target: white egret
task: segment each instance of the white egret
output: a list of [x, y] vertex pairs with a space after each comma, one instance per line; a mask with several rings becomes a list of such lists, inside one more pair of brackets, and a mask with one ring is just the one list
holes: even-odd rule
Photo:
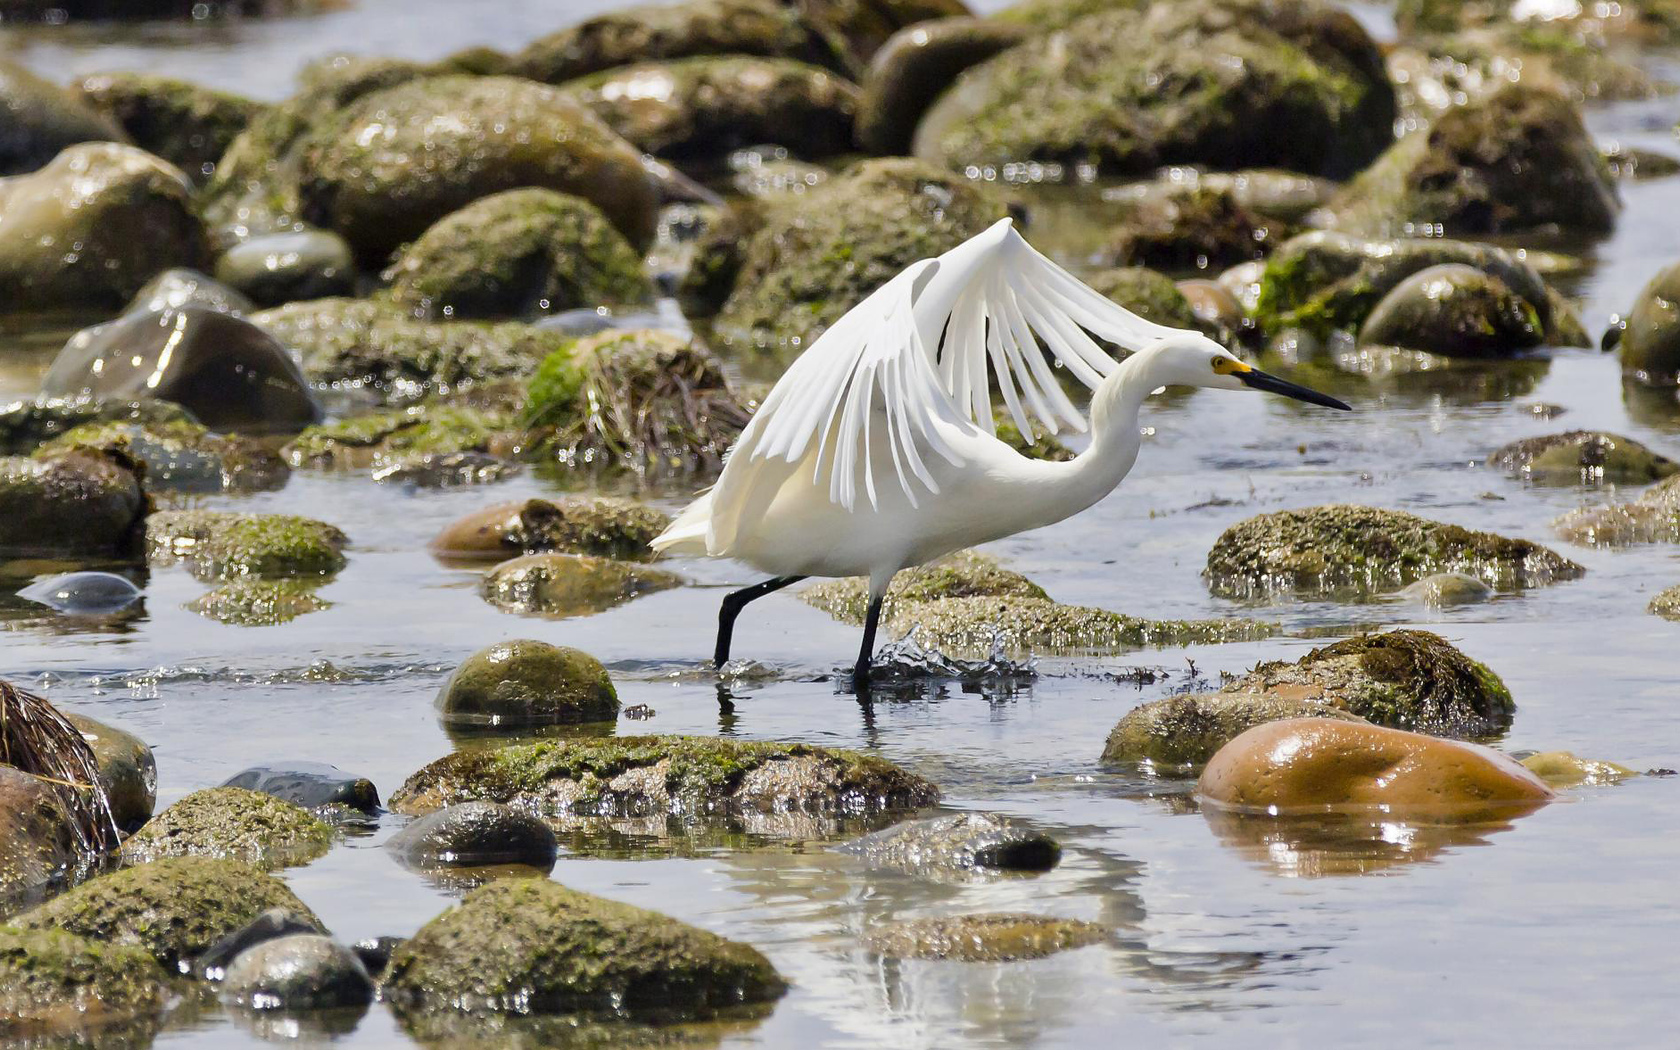
[[[735, 618], [747, 603], [808, 577], [868, 577], [869, 605], [854, 682], [865, 689], [883, 598], [894, 574], [957, 550], [1058, 522], [1098, 502], [1124, 479], [1139, 452], [1138, 412], [1147, 396], [1169, 385], [1264, 390], [1345, 411], [1347, 404], [1257, 370], [1200, 333], [1153, 324], [1113, 303], [1034, 250], [1006, 219], [936, 259], [916, 262], [849, 311], [807, 349], [774, 386], [736, 443], [716, 484], [687, 507], [652, 544], [655, 550], [740, 559], [774, 578], [728, 594], [722, 606], [714, 661], [721, 667], [728, 659]], [[992, 406], [994, 384], [1020, 432], [1030, 435], [1034, 419], [1053, 435], [1064, 425], [1083, 432], [1088, 424], [1064, 392], [1040, 344], [1073, 376], [1092, 388], [1089, 447], [1067, 463], [1024, 457], [995, 436]], [[1117, 362], [1091, 336], [1134, 352]]]

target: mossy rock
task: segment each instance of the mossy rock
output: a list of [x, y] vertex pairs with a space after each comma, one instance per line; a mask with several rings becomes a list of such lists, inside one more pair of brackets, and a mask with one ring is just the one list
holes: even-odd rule
[[1425, 576], [1442, 572], [1464, 572], [1500, 589], [1532, 587], [1579, 577], [1586, 570], [1540, 544], [1425, 519], [1408, 513], [1354, 505], [1331, 505], [1265, 514], [1240, 522], [1223, 533], [1210, 550], [1204, 575], [1214, 593], [1228, 597], [1254, 597], [1290, 591], [1359, 595], [1394, 590]]
[[124, 842], [123, 855], [127, 861], [143, 863], [165, 857], [204, 857], [238, 860], [267, 869], [305, 863], [325, 854], [333, 839], [332, 828], [301, 808], [264, 793], [233, 787], [216, 787], [189, 794], [154, 817]]
[[1569, 541], [1587, 546], [1613, 548], [1647, 544], [1680, 542], [1680, 480], [1672, 477], [1655, 484], [1633, 501], [1582, 508], [1563, 515], [1553, 523], [1558, 533]]
[[564, 1013], [632, 1017], [653, 1015], [668, 1020], [712, 1016], [742, 1005], [775, 1000], [787, 985], [759, 951], [653, 912], [575, 891], [546, 880], [521, 879], [497, 882], [471, 892], [461, 904], [428, 923], [395, 952], [381, 992], [400, 1011], [542, 1014]]
[[1487, 601], [1494, 593], [1491, 587], [1481, 579], [1461, 573], [1437, 573], [1425, 577], [1407, 586], [1397, 593], [1400, 597], [1438, 608]]
[[239, 575], [213, 590], [186, 604], [185, 608], [206, 618], [226, 625], [246, 627], [278, 626], [310, 613], [330, 608], [333, 604], [317, 595], [319, 581], [305, 579], [271, 579]]
[[358, 272], [350, 245], [337, 234], [318, 229], [301, 228], [252, 236], [228, 247], [217, 260], [215, 276], [261, 305], [271, 307], [294, 301], [353, 294], [358, 283]]
[[160, 1014], [166, 1000], [165, 974], [150, 954], [140, 948], [106, 943], [55, 929], [18, 930], [0, 926], [0, 1039], [21, 1039], [24, 1046], [68, 1046], [72, 1037], [96, 1038], [95, 1033], [109, 1026]]
[[1140, 266], [1177, 273], [1217, 270], [1265, 257], [1292, 232], [1287, 224], [1255, 213], [1239, 201], [1231, 190], [1196, 184], [1172, 192], [1151, 194], [1129, 209], [1130, 214], [1111, 231], [1104, 253], [1115, 266]]
[[963, 0], [801, 0], [798, 6], [807, 21], [833, 35], [842, 42], [854, 65], [860, 69], [868, 64], [881, 46], [896, 32], [919, 23], [974, 14]]
[[671, 518], [659, 510], [629, 500], [600, 496], [570, 496], [557, 501], [535, 499], [496, 505], [453, 522], [430, 545], [435, 554], [449, 558], [498, 561], [523, 554], [550, 553], [574, 553], [621, 559], [644, 559], [651, 556], [650, 542], [670, 525]]
[[1140, 767], [1168, 775], [1192, 772], [1208, 761], [1223, 745], [1255, 725], [1286, 718], [1321, 717], [1362, 720], [1324, 699], [1260, 694], [1248, 690], [1178, 695], [1140, 705], [1124, 715], [1108, 735], [1101, 757], [1104, 763]]
[[892, 35], [875, 55], [863, 80], [854, 133], [856, 142], [871, 154], [902, 155], [909, 153], [917, 123], [928, 108], [961, 72], [1027, 39], [1032, 32], [1028, 27], [996, 18], [975, 18], [959, 16], [913, 25]]
[[1659, 271], [1640, 291], [1627, 317], [1626, 328], [1617, 346], [1624, 376], [1640, 384], [1662, 389], [1673, 388], [1680, 379], [1680, 264], [1673, 264]]
[[32, 400], [21, 400], [0, 406], [0, 455], [27, 455], [48, 442], [79, 427], [111, 423], [130, 423], [145, 426], [170, 427], [183, 422], [195, 422], [185, 410], [174, 403], [148, 400], [78, 399], [39, 397]]
[[216, 165], [236, 137], [265, 106], [253, 100], [168, 77], [136, 73], [114, 73], [86, 77], [78, 86], [82, 100], [120, 125], [135, 144], [181, 168], [200, 183], [215, 171]]
[[[890, 618], [900, 605], [969, 596], [1049, 598], [1045, 591], [1023, 575], [1004, 568], [992, 557], [973, 551], [962, 551], [931, 563], [902, 571], [894, 576], [883, 605], [883, 618]], [[862, 625], [868, 606], [868, 582], [863, 576], [822, 581], [804, 589], [799, 596], [809, 604], [845, 622]]]
[[995, 437], [1021, 455], [1031, 459], [1053, 462], [1068, 462], [1075, 458], [1075, 453], [1055, 437], [1048, 434], [1032, 433], [1026, 436], [1002, 411], [994, 409]]
[[1083, 276], [1086, 283], [1112, 301], [1149, 321], [1172, 328], [1195, 329], [1200, 326], [1189, 301], [1170, 277], [1146, 267], [1119, 267], [1100, 270]]
[[202, 510], [158, 512], [146, 520], [147, 543], [152, 561], [184, 560], [201, 579], [219, 579], [246, 576], [271, 577], [316, 577], [333, 575], [346, 564], [342, 551], [348, 540], [338, 528], [313, 519], [290, 515], [250, 514]]
[[1015, 913], [997, 913], [909, 920], [870, 930], [864, 937], [864, 945], [872, 954], [891, 959], [919, 959], [985, 963], [1005, 963], [1044, 958], [1059, 952], [1105, 942], [1113, 935], [1107, 926], [1079, 920]]
[[1629, 438], [1600, 431], [1576, 430], [1519, 440], [1500, 447], [1488, 455], [1487, 465], [1544, 484], [1648, 483], [1680, 473], [1680, 464]]
[[515, 558], [499, 565], [485, 576], [482, 588], [484, 599], [506, 612], [556, 619], [595, 614], [644, 595], [682, 585], [682, 578], [673, 573], [636, 563], [578, 554], [540, 553]]
[[1583, 759], [1568, 751], [1559, 750], [1535, 754], [1521, 760], [1522, 765], [1555, 789], [1582, 786], [1595, 786], [1614, 783], [1639, 775], [1636, 771], [1613, 762]]
[[611, 720], [619, 713], [619, 699], [604, 666], [595, 657], [576, 649], [525, 639], [498, 643], [469, 656], [444, 683], [437, 696], [437, 706], [445, 721], [473, 725], [540, 725]]
[[65, 148], [88, 141], [123, 142], [127, 138], [116, 123], [87, 105], [71, 91], [40, 77], [12, 61], [0, 60], [0, 147], [0, 177], [31, 172], [47, 164]]
[[1647, 607], [1647, 611], [1669, 620], [1680, 620], [1680, 584], [1666, 589], [1658, 593], [1650, 602]]
[[119, 454], [77, 448], [30, 458], [0, 457], [0, 551], [9, 556], [36, 555], [128, 555], [138, 548], [151, 506], [142, 484], [143, 467]]
[[765, 223], [748, 241], [733, 289], [717, 316], [715, 332], [727, 342], [774, 349], [801, 350], [871, 292], [915, 260], [936, 256], [977, 234], [1008, 213], [1005, 206], [976, 185], [925, 164], [907, 159], [876, 159], [856, 164], [812, 192], [788, 198], [768, 207]]
[[293, 466], [327, 469], [378, 469], [426, 455], [444, 455], [465, 452], [512, 452], [517, 446], [516, 427], [511, 413], [428, 402], [421, 404], [348, 417], [309, 428], [285, 446], [281, 453]]
[[1218, 644], [1264, 638], [1276, 631], [1275, 626], [1247, 619], [1153, 621], [1097, 608], [1061, 604], [1044, 598], [1024, 596], [973, 596], [900, 604], [883, 626], [890, 636], [908, 636], [921, 646], [956, 658], [983, 659], [1000, 650], [1008, 655], [1065, 655], [1120, 651], [1150, 647]]
[[150, 818], [154, 810], [157, 774], [155, 758], [150, 748], [135, 735], [75, 712], [61, 712], [90, 745], [98, 765], [100, 780], [116, 823], [123, 831], [133, 830]]
[[907, 810], [933, 804], [940, 797], [936, 785], [875, 756], [798, 744], [741, 741], [718, 738], [648, 736], [596, 739], [558, 740], [459, 752], [436, 761], [411, 776], [388, 800], [393, 811], [418, 815], [458, 802], [484, 800], [520, 806], [551, 816], [574, 815], [600, 817], [661, 813], [689, 822], [724, 821], [739, 813], [802, 813], [843, 817]]
[[691, 318], [709, 318], [715, 316], [732, 293], [746, 259], [752, 236], [763, 226], [765, 219], [761, 205], [749, 199], [718, 206], [695, 206], [695, 216], [699, 231], [688, 254], [688, 263], [679, 281], [676, 296], [684, 313]]
[[1359, 330], [1362, 344], [1410, 348], [1453, 357], [1478, 358], [1505, 358], [1539, 346], [1545, 338], [1544, 326], [1536, 308], [1491, 273], [1464, 264], [1444, 264], [1423, 269], [1400, 283], [1379, 302]]
[[593, 204], [580, 198], [544, 189], [526, 188], [490, 195], [442, 218], [402, 251], [384, 275], [390, 299], [420, 317], [457, 319], [527, 317], [585, 307], [618, 306], [651, 300], [654, 289], [643, 271], [641, 257]]
[[172, 972], [206, 950], [219, 939], [244, 927], [268, 908], [284, 908], [318, 924], [312, 912], [278, 879], [240, 862], [200, 857], [177, 857], [157, 860], [98, 877], [10, 920], [13, 926], [28, 930], [57, 929], [111, 946], [139, 946]]
[[263, 442], [242, 436], [213, 434], [206, 427], [190, 419], [180, 418], [160, 423], [120, 422], [91, 423], [78, 426], [42, 445], [37, 455], [82, 447], [118, 454], [145, 465], [147, 489], [211, 493], [227, 490], [255, 491], [282, 488], [291, 473], [286, 463]]

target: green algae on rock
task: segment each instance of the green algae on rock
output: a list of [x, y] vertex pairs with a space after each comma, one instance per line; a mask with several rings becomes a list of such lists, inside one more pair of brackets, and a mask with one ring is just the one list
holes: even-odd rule
[[71, 399], [43, 397], [30, 400], [19, 400], [0, 407], [0, 454], [9, 455], [29, 454], [48, 442], [78, 427], [120, 422], [149, 426], [168, 426], [184, 422], [195, 422], [185, 410], [173, 403], [151, 400]]
[[130, 831], [142, 824], [152, 815], [155, 804], [157, 771], [154, 754], [145, 743], [132, 734], [75, 712], [62, 712], [64, 716], [82, 735], [92, 749], [99, 769], [99, 776], [114, 820], [120, 829]]
[[137, 947], [104, 943], [55, 929], [18, 930], [0, 925], [0, 1039], [26, 1046], [88, 1045], [70, 1040], [96, 1040], [100, 1029], [160, 1014], [166, 1001], [165, 974], [147, 952]]
[[488, 602], [507, 612], [551, 618], [566, 618], [600, 612], [641, 596], [678, 586], [684, 581], [676, 574], [647, 565], [581, 554], [539, 553], [514, 558], [495, 567], [483, 579], [482, 594]]
[[1567, 540], [1586, 546], [1613, 548], [1646, 544], [1680, 542], [1680, 478], [1670, 477], [1654, 485], [1632, 501], [1578, 509], [1562, 516], [1552, 523], [1557, 532]]
[[169, 77], [138, 73], [110, 73], [86, 77], [77, 86], [82, 100], [117, 123], [136, 145], [176, 165], [199, 183], [215, 172], [216, 165], [236, 137], [265, 106], [252, 100]]
[[237, 576], [183, 606], [208, 619], [228, 625], [247, 627], [274, 626], [290, 622], [300, 616], [330, 608], [332, 603], [318, 596], [319, 581], [304, 579], [271, 579], [249, 576]]
[[1155, 646], [1207, 645], [1264, 638], [1275, 632], [1275, 626], [1247, 619], [1168, 621], [1149, 620], [1091, 607], [1066, 605], [1040, 597], [979, 595], [903, 604], [883, 626], [891, 635], [911, 637], [917, 644], [955, 658], [984, 658], [998, 651], [1014, 656], [1025, 654], [1056, 655], [1115, 651]]
[[1669, 620], [1680, 620], [1680, 584], [1665, 589], [1657, 594], [1650, 602], [1647, 607], [1647, 611]]
[[1100, 760], [1108, 764], [1144, 767], [1155, 773], [1173, 774], [1194, 771], [1207, 762], [1224, 745], [1248, 729], [1267, 722], [1300, 717], [1325, 717], [1364, 722], [1360, 716], [1341, 710], [1327, 699], [1257, 693], [1246, 689], [1174, 696], [1140, 705], [1123, 716], [1107, 737]]
[[1111, 231], [1104, 255], [1116, 266], [1147, 266], [1159, 270], [1179, 272], [1219, 269], [1264, 257], [1292, 231], [1283, 222], [1259, 215], [1237, 201], [1232, 190], [1194, 184], [1174, 188], [1169, 192], [1153, 192], [1130, 205], [1127, 216]]
[[1583, 759], [1568, 751], [1560, 750], [1534, 754], [1521, 760], [1522, 765], [1555, 789], [1579, 786], [1595, 786], [1614, 783], [1639, 775], [1636, 771], [1613, 762]]
[[909, 920], [873, 929], [865, 934], [864, 945], [873, 954], [890, 959], [926, 959], [984, 963], [1001, 963], [1044, 958], [1059, 952], [1101, 943], [1113, 936], [1108, 926], [1077, 920], [1018, 913], [997, 913]]
[[1004, 872], [1042, 872], [1054, 867], [1061, 857], [1061, 847], [1052, 836], [1014, 818], [981, 811], [904, 822], [851, 841], [836, 848], [863, 859], [872, 867], [891, 868], [939, 878], [957, 877]]
[[243, 927], [268, 908], [283, 907], [317, 923], [313, 914], [283, 882], [248, 865], [234, 861], [197, 857], [177, 857], [161, 859], [94, 878], [10, 920], [12, 926], [28, 930], [58, 929], [108, 945], [139, 946], [173, 972], [223, 937]]
[[137, 550], [152, 506], [142, 484], [144, 468], [120, 453], [75, 448], [30, 458], [0, 457], [0, 552], [10, 556], [38, 554], [92, 555], [96, 554], [126, 556]]
[[515, 452], [519, 444], [512, 415], [500, 411], [425, 402], [414, 405], [346, 417], [306, 429], [282, 449], [282, 454], [293, 466], [323, 469], [379, 469], [427, 455], [443, 455], [464, 452]]
[[1224, 532], [1210, 550], [1204, 575], [1214, 593], [1228, 597], [1255, 597], [1291, 591], [1357, 595], [1393, 590], [1436, 572], [1465, 572], [1499, 589], [1524, 588], [1577, 578], [1586, 570], [1540, 544], [1425, 519], [1405, 512], [1352, 505], [1329, 505], [1264, 514], [1241, 522]]
[[348, 540], [334, 525], [293, 515], [253, 514], [200, 510], [159, 512], [146, 519], [146, 540], [151, 560], [156, 562], [185, 561], [201, 579], [229, 579], [241, 576], [276, 577], [314, 577], [334, 575], [346, 563], [342, 551]]
[[759, 951], [650, 911], [582, 893], [549, 881], [524, 879], [498, 882], [473, 891], [458, 905], [425, 925], [395, 952], [381, 991], [399, 1011], [542, 1014], [570, 1013], [603, 1016], [658, 1016], [666, 1020], [711, 1016], [743, 1005], [775, 1000], [787, 985]]
[[[923, 565], [904, 570], [894, 576], [883, 605], [883, 616], [889, 618], [899, 605], [970, 596], [1017, 597], [1047, 599], [1049, 595], [1025, 576], [1002, 567], [995, 558], [970, 550], [965, 550]], [[826, 580], [805, 588], [799, 595], [808, 603], [847, 623], [862, 625], [868, 605], [867, 579], [861, 577]]]
[[1601, 431], [1576, 430], [1524, 439], [1504, 445], [1489, 454], [1486, 465], [1516, 474], [1539, 483], [1594, 485], [1606, 482], [1641, 484], [1663, 479], [1680, 471], [1680, 464], [1629, 438]]
[[191, 793], [155, 816], [123, 844], [123, 857], [130, 862], [144, 862], [166, 857], [194, 856], [238, 860], [264, 868], [281, 867], [310, 862], [326, 852], [334, 836], [331, 827], [301, 808], [264, 793], [236, 787], [216, 787]]
[[470, 656], [446, 679], [435, 701], [444, 721], [475, 725], [522, 726], [613, 720], [619, 712], [619, 700], [605, 668], [596, 658], [580, 650], [526, 639], [497, 643]]
[[1410, 348], [1453, 357], [1482, 358], [1506, 357], [1539, 346], [1545, 338], [1544, 326], [1537, 310], [1498, 278], [1478, 268], [1462, 264], [1444, 264], [1426, 268], [1405, 279], [1381, 299], [1359, 330], [1360, 344]]
[[41, 445], [36, 456], [79, 447], [120, 454], [145, 465], [145, 479], [148, 489], [194, 492], [251, 491], [282, 488], [291, 471], [279, 456], [259, 441], [235, 435], [212, 434], [205, 426], [185, 417], [162, 422], [109, 422], [82, 424]]
[[909, 153], [917, 123], [928, 108], [961, 72], [1029, 38], [1028, 27], [996, 18], [974, 18], [957, 16], [909, 26], [892, 35], [874, 55], [862, 85], [854, 131], [855, 141], [869, 152], [881, 155], [901, 155]]
[[418, 317], [458, 319], [522, 317], [561, 312], [576, 308], [633, 304], [652, 299], [653, 287], [643, 272], [641, 257], [593, 204], [581, 198], [540, 188], [523, 188], [490, 195], [442, 218], [402, 250], [385, 275], [389, 298]]
[[645, 559], [651, 556], [649, 543], [670, 524], [670, 517], [657, 509], [613, 496], [568, 496], [557, 501], [535, 499], [495, 505], [452, 522], [432, 541], [430, 548], [438, 556], [451, 559], [499, 561], [524, 554], [549, 553], [573, 553], [620, 559]]

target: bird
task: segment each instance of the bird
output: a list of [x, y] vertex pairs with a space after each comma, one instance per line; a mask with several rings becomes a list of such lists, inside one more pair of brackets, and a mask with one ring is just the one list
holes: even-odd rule
[[[1350, 405], [1256, 369], [1203, 333], [1155, 324], [1107, 299], [1034, 249], [1007, 218], [937, 257], [915, 262], [875, 290], [818, 337], [772, 387], [732, 448], [714, 485], [694, 499], [650, 545], [656, 552], [738, 559], [771, 578], [728, 594], [722, 601], [713, 664], [728, 662], [736, 618], [750, 602], [810, 577], [867, 577], [868, 602], [861, 648], [853, 669], [854, 689], [867, 690], [883, 601], [894, 574], [955, 551], [1049, 525], [1085, 510], [1112, 492], [1132, 469], [1140, 449], [1139, 412], [1146, 398], [1169, 385], [1264, 391], [1343, 411]], [[1027, 458], [995, 436], [994, 387], [1020, 433], [1090, 430], [1089, 446], [1065, 463]], [[1081, 414], [1063, 388], [1051, 361], [1091, 390], [1088, 418]], [[1132, 352], [1118, 361], [1097, 339]]]

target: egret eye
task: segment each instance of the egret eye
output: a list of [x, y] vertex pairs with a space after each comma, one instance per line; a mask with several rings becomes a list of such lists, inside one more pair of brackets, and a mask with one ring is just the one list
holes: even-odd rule
[[1211, 361], [1213, 372], [1217, 375], [1228, 375], [1235, 371], [1235, 363], [1232, 359], [1221, 355], [1213, 357]]

